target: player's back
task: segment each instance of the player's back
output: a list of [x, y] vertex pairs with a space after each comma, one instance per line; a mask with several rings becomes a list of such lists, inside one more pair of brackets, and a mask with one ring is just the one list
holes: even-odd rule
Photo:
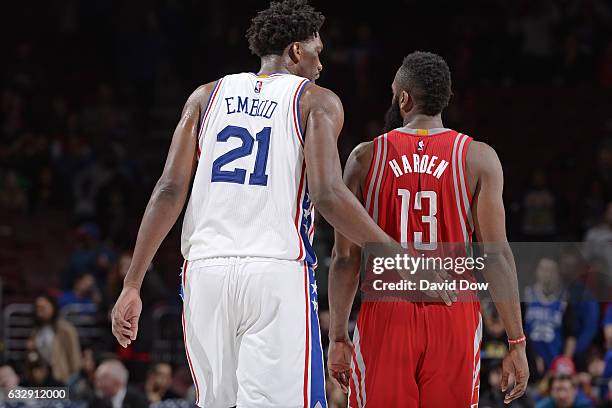
[[470, 242], [473, 229], [473, 225], [470, 211], [472, 198], [467, 181], [465, 167], [467, 150], [472, 138], [450, 129], [411, 129], [403, 127], [394, 130], [377, 137], [374, 141], [372, 161], [363, 189], [366, 208], [375, 221], [391, 236], [398, 241], [404, 243], [412, 242], [417, 250], [434, 250], [439, 248], [439, 243], [461, 243]]
[[299, 96], [308, 79], [288, 74], [275, 74], [260, 77], [250, 72], [226, 76], [218, 81], [212, 93], [200, 127], [198, 138], [198, 161], [193, 187], [184, 219], [182, 237], [182, 254], [188, 260], [225, 256], [252, 256], [315, 262], [311, 245], [313, 208], [308, 198], [303, 149], [303, 140], [299, 120]]

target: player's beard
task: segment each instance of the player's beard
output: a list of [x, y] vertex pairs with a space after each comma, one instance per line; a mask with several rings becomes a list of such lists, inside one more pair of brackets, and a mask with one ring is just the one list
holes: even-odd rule
[[388, 132], [392, 130], [403, 126], [403, 119], [400, 113], [399, 98], [393, 98], [392, 104], [388, 109], [385, 116], [384, 132]]

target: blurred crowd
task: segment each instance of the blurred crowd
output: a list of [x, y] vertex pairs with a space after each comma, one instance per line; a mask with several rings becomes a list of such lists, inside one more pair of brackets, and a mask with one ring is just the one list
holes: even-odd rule
[[[153, 325], [160, 307], [180, 309], [178, 230], [173, 230], [150, 268], [141, 291], [144, 305], [138, 341], [122, 350], [111, 337], [108, 316], [131, 260], [131, 250], [146, 201], [161, 170], [171, 134], [183, 104], [191, 90], [226, 73], [257, 70], [258, 60], [249, 55], [244, 34], [251, 16], [267, 2], [250, 0], [230, 9], [224, 1], [141, 1], [85, 3], [74, 0], [46, 1], [33, 16], [26, 4], [11, 4], [1, 41], [7, 58], [0, 68], [0, 241], [12, 245], [0, 250], [0, 277], [4, 279], [3, 308], [10, 303], [31, 303], [34, 314], [33, 326], [18, 361], [5, 352], [0, 368], [0, 397], [12, 387], [67, 385], [74, 397], [98, 406], [144, 406], [167, 399], [194, 402], [193, 388], [186, 362], [155, 351]], [[612, 255], [612, 4], [603, 0], [573, 0], [473, 1], [469, 5], [439, 1], [403, 2], [380, 2], [380, 7], [363, 9], [347, 4], [313, 1], [328, 17], [322, 33], [325, 46], [320, 84], [337, 92], [345, 104], [346, 121], [340, 144], [343, 161], [356, 143], [376, 137], [391, 97], [390, 83], [402, 57], [416, 48], [438, 52], [447, 59], [453, 74], [454, 96], [444, 122], [494, 146], [500, 155], [506, 174], [505, 197], [509, 238], [516, 241], [585, 241], [592, 252], [582, 269], [610, 271]], [[581, 262], [569, 252], [539, 260], [523, 296], [525, 329], [529, 339], [532, 384], [526, 397], [512, 404], [516, 407], [603, 407], [612, 405], [612, 310], [588, 283], [568, 285], [567, 266]], [[481, 402], [482, 407], [501, 407], [500, 361], [507, 351], [503, 327], [492, 305], [485, 303]], [[334, 231], [319, 218], [315, 243], [319, 259], [320, 315], [324, 344], [329, 321], [325, 288]], [[76, 325], [61, 312], [72, 308], [89, 317], [100, 333], [92, 338], [80, 336]], [[55, 252], [50, 257], [6, 262], [26, 251], [20, 240]], [[344, 396], [329, 383], [330, 406], [341, 406]], [[33, 228], [24, 231], [24, 221]]]

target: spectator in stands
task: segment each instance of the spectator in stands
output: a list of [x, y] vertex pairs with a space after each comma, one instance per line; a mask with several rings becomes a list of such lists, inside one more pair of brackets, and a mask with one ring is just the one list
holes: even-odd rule
[[[563, 375], [571, 377], [576, 387], [576, 401], [585, 401], [590, 402], [595, 401], [589, 397], [588, 388], [585, 393], [583, 386], [587, 385], [590, 386], [590, 376], [586, 373], [577, 374], [576, 367], [572, 359], [565, 356], [558, 356], [553, 361], [544, 381], [549, 388], [552, 384], [550, 379]], [[588, 377], [588, 384], [581, 384], [581, 376], [583, 381]], [[548, 390], [552, 393], [552, 389]]]
[[608, 200], [612, 199], [612, 137], [608, 136], [607, 138], [603, 139], [596, 153], [597, 154], [596, 161], [596, 167], [593, 173], [590, 177], [601, 181]]
[[606, 345], [606, 349], [612, 349], [612, 303], [608, 303], [605, 311], [602, 323]]
[[536, 284], [525, 288], [525, 300], [526, 304], [525, 317], [525, 329], [529, 339], [529, 343], [536, 354], [537, 372], [542, 375], [550, 366], [554, 358], [560, 355], [572, 358], [575, 351], [576, 340], [572, 307], [567, 301], [567, 293], [561, 282], [558, 263], [552, 258], [542, 258], [539, 262], [536, 269]]
[[100, 241], [100, 231], [98, 226], [93, 223], [86, 223], [79, 226], [77, 230], [77, 247], [71, 256], [66, 269], [63, 274], [62, 279], [62, 289], [69, 290], [72, 288], [77, 276], [85, 272], [93, 273], [98, 287], [102, 287], [106, 279], [107, 274], [115, 259], [115, 253], [113, 249]]
[[145, 408], [150, 405], [142, 393], [128, 386], [128, 380], [129, 374], [126, 368], [119, 360], [109, 359], [100, 364], [95, 373], [95, 391], [96, 397], [88, 404], [92, 408]]
[[155, 363], [148, 372], [144, 388], [147, 397], [150, 403], [158, 402], [163, 400], [180, 398], [180, 396], [171, 390], [173, 372], [171, 364], [166, 363]]
[[6, 173], [0, 173], [0, 208], [11, 211], [25, 211], [28, 205], [27, 196], [25, 189], [26, 180], [22, 179], [15, 171], [10, 171]]
[[603, 373], [604, 375], [605, 364], [602, 354], [594, 350], [589, 357], [587, 363], [587, 371], [578, 373], [578, 380], [580, 387], [584, 392], [585, 396], [586, 396], [593, 401], [597, 401], [603, 397], [602, 387], [604, 384]]
[[59, 387], [64, 385], [53, 378], [50, 368], [47, 362], [43, 360], [42, 356], [37, 351], [29, 351], [26, 356], [25, 369], [25, 378], [22, 384], [25, 387]]
[[483, 357], [490, 359], [503, 359], [506, 355], [508, 351], [506, 332], [502, 321], [494, 305], [491, 301], [487, 300], [481, 303], [481, 310], [484, 330], [483, 333], [483, 341], [481, 351]]
[[561, 374], [554, 377], [550, 380], [550, 397], [542, 400], [536, 406], [536, 408], [586, 408], [593, 407], [592, 403], [588, 400], [583, 398], [578, 398], [577, 393], [577, 388], [575, 380], [572, 376], [565, 374]]
[[586, 272], [586, 268], [582, 261], [582, 258], [573, 245], [564, 248], [559, 256], [559, 268], [563, 284], [567, 288], [568, 298], [568, 302], [572, 305], [574, 320], [573, 325], [575, 329], [576, 337], [576, 347], [574, 359], [580, 371], [586, 368], [587, 353], [593, 341], [599, 330], [600, 306], [592, 292], [586, 285], [590, 283], [596, 285], [595, 280], [598, 277], [591, 277]]
[[612, 303], [609, 303], [606, 310], [603, 322], [603, 326], [606, 345], [607, 350], [604, 358], [605, 364], [603, 375], [604, 384], [602, 384], [601, 395], [607, 395], [612, 392], [612, 388], [609, 388], [609, 385], [612, 380]]
[[82, 368], [78, 375], [70, 382], [70, 395], [72, 400], [82, 400], [89, 401], [94, 398], [94, 380], [96, 367], [96, 363], [94, 355], [94, 351], [90, 348], [83, 349], [82, 358]]
[[557, 231], [557, 222], [556, 218], [557, 206], [557, 200], [555, 195], [549, 186], [547, 181], [546, 174], [541, 170], [537, 170], [532, 174], [531, 187], [524, 195], [522, 201], [522, 230], [525, 240], [532, 241], [547, 241], [551, 239]]
[[603, 217], [602, 222], [590, 228], [587, 232], [585, 237], [584, 248], [585, 257], [589, 260], [592, 260], [596, 258], [602, 258], [606, 263], [608, 267], [607, 271], [603, 272], [609, 276], [612, 272], [610, 269], [610, 265], [612, 265], [612, 201], [607, 204]]
[[14, 369], [11, 365], [5, 364], [0, 366], [0, 401], [4, 401], [7, 400], [7, 395], [10, 390], [17, 390], [20, 380]]
[[60, 308], [65, 306], [74, 304], [79, 305], [92, 306], [98, 304], [101, 300], [99, 292], [96, 286], [94, 275], [88, 272], [84, 272], [77, 276], [71, 291], [64, 291], [59, 298], [58, 301]]
[[29, 348], [38, 351], [43, 359], [52, 369], [53, 378], [63, 383], [67, 383], [71, 376], [79, 372], [82, 366], [80, 344], [77, 332], [74, 326], [66, 320], [59, 318], [58, 313], [58, 307], [56, 301], [53, 297], [46, 295], [41, 295], [35, 299], [35, 313], [34, 317], [35, 323], [34, 330], [29, 342]]
[[581, 211], [583, 215], [582, 226], [585, 230], [597, 225], [601, 221], [602, 215], [605, 211], [607, 202], [604, 184], [599, 178], [591, 178], [586, 184], [584, 190], [580, 193], [583, 198]]
[[[122, 289], [123, 281], [129, 269], [132, 259], [132, 250], [125, 250], [121, 255], [109, 273], [106, 282], [106, 295], [108, 303], [112, 305], [119, 295]], [[145, 277], [141, 291], [143, 306], [143, 311], [149, 306], [153, 306], [153, 304], [165, 298], [167, 290], [163, 281], [154, 269], [152, 264]]]
[[554, 50], [554, 28], [557, 22], [561, 17], [557, 2], [541, 0], [526, 3], [521, 16], [514, 23], [512, 27], [519, 35], [521, 42], [521, 55], [523, 80], [540, 80], [544, 78], [549, 74]]

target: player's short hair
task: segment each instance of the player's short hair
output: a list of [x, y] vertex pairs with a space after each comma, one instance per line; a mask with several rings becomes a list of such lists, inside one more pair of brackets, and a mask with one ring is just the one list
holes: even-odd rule
[[410, 54], [404, 58], [403, 63], [397, 75], [398, 83], [402, 90], [409, 92], [418, 108], [421, 113], [432, 116], [439, 114], [447, 107], [452, 95], [450, 70], [445, 60], [440, 56], [436, 54], [428, 52], [417, 51]]
[[315, 36], [319, 31], [325, 19], [323, 15], [308, 4], [306, 0], [285, 0], [281, 1], [272, 1], [267, 9], [259, 12], [252, 20], [246, 34], [250, 50], [255, 54], [261, 57], [268, 55], [281, 55], [286, 47], [293, 42], [304, 41]]

